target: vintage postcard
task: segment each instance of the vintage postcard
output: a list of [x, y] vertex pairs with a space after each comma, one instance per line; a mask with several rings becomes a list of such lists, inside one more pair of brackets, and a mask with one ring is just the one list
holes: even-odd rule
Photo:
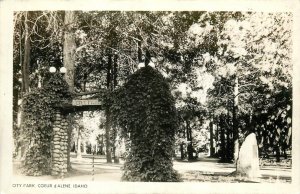
[[299, 32], [300, 1], [179, 1], [129, 1], [115, 0], [99, 2], [95, 1], [0, 1], [0, 97], [1, 101], [0, 130], [0, 190], [2, 194], [19, 193], [300, 193], [299, 158], [299, 124], [300, 104], [298, 100], [300, 92]]

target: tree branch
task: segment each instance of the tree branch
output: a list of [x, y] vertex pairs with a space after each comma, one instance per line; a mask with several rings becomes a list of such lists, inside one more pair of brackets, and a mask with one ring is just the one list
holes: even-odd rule
[[76, 48], [75, 52], [77, 53], [78, 52], [84, 48], [96, 42], [96, 40], [92, 41], [91, 41], [77, 48]]

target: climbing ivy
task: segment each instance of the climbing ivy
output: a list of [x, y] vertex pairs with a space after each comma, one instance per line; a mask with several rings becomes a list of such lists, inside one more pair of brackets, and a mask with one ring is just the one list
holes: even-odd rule
[[174, 152], [175, 132], [177, 125], [175, 103], [168, 84], [161, 74], [152, 68], [148, 66], [139, 70], [130, 76], [126, 84], [116, 92], [112, 107], [113, 117], [115, 121], [123, 130], [123, 134], [130, 138], [126, 146], [129, 148], [124, 166], [122, 179], [126, 181], [146, 181], [161, 182], [180, 181], [178, 173], [173, 168], [172, 159]]
[[46, 83], [43, 88], [39, 88], [25, 95], [23, 101], [23, 122], [22, 131], [24, 140], [26, 143], [26, 152], [25, 159], [23, 162], [23, 172], [28, 175], [38, 176], [44, 174], [49, 174], [50, 170], [51, 154], [51, 144], [50, 144], [52, 137], [52, 125], [55, 114], [55, 106], [62, 102], [63, 100], [67, 100], [70, 96], [67, 83], [64, 80], [60, 74], [54, 74]]

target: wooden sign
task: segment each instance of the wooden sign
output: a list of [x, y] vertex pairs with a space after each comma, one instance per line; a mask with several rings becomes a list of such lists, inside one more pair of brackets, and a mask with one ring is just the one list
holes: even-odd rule
[[99, 101], [98, 99], [88, 99], [86, 100], [72, 100], [72, 105], [75, 106], [87, 106], [92, 105], [90, 106], [97, 105], [102, 105]]

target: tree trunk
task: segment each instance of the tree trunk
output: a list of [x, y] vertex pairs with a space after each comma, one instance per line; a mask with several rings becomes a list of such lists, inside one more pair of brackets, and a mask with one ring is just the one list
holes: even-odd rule
[[114, 151], [114, 163], [119, 163], [120, 151], [120, 146], [119, 139], [118, 139], [115, 144]]
[[148, 46], [147, 44], [148, 48], [146, 49], [145, 58], [145, 67], [148, 66], [149, 62], [150, 64], [151, 59], [151, 55], [149, 49], [149, 47], [151, 43], [150, 38], [147, 39]]
[[18, 120], [19, 106], [18, 102], [19, 98], [19, 89], [16, 87], [14, 87], [13, 92], [13, 124], [14, 130], [19, 130], [17, 129], [18, 125]]
[[111, 126], [111, 116], [110, 107], [107, 106], [105, 111], [106, 113], [105, 131], [106, 148], [106, 157], [107, 163], [112, 163], [112, 159], [111, 146], [110, 136]]
[[221, 129], [220, 133], [221, 149], [221, 161], [225, 161], [226, 160], [226, 156], [225, 143], [225, 133], [224, 126], [225, 128], [223, 117], [221, 114], [220, 119], [220, 131]]
[[[29, 84], [30, 80], [29, 78], [30, 70], [29, 72], [30, 67], [31, 53], [30, 30], [28, 18], [29, 18], [30, 14], [29, 12], [25, 12], [24, 19], [24, 43], [23, 47], [24, 51], [24, 56], [22, 53], [22, 38], [21, 38], [20, 39], [20, 56], [21, 72], [22, 76], [21, 89], [21, 99], [24, 94], [29, 92]], [[17, 159], [21, 159], [25, 156], [26, 152], [24, 145], [26, 145], [26, 142], [18, 140], [20, 141], [18, 142], [17, 143]], [[24, 115], [21, 109], [20, 115], [21, 114], [20, 129], [22, 132], [24, 117]], [[18, 98], [16, 98], [14, 104], [15, 102], [18, 108]], [[21, 37], [23, 36], [22, 35], [22, 30], [20, 36]], [[15, 117], [16, 121], [17, 119], [17, 114]]]
[[210, 130], [210, 157], [213, 157], [214, 155], [214, 151], [215, 151], [214, 147], [214, 143], [213, 136], [214, 136], [213, 131], [213, 118], [211, 118], [209, 126]]
[[[184, 142], [182, 142], [181, 145], [182, 150], [181, 155], [182, 153], [181, 157], [182, 155], [182, 160], [188, 159], [187, 158], [187, 145], [184, 145]], [[187, 130], [183, 130], [183, 138], [187, 138]]]
[[142, 38], [139, 34], [138, 36], [138, 40], [139, 38], [138, 43], [138, 63], [142, 63], [143, 62], [142, 55]]
[[81, 151], [81, 125], [78, 129], [78, 133], [77, 144], [77, 159], [81, 159], [82, 158]]
[[239, 134], [237, 118], [238, 112], [238, 99], [239, 89], [238, 76], [235, 76], [234, 81], [234, 99], [233, 112], [232, 117], [233, 115], [233, 133], [234, 151], [234, 161], [236, 165], [239, 153]]
[[151, 55], [149, 50], [147, 48], [145, 56], [145, 67], [148, 66], [149, 62], [150, 64], [151, 59]]
[[24, 29], [25, 36], [24, 47], [24, 56], [22, 68], [22, 89], [23, 93], [25, 93], [29, 92], [29, 74], [30, 62], [31, 56], [30, 58], [31, 52], [30, 53], [31, 47], [30, 40], [29, 23], [28, 21], [29, 13], [30, 12], [26, 12], [25, 14]]
[[[18, 114], [21, 114], [22, 116], [22, 109], [19, 108], [19, 104], [18, 103], [19, 99], [22, 99], [22, 81], [21, 84], [21, 88], [20, 90], [17, 86], [18, 79], [17, 74], [17, 69], [14, 76], [16, 76], [14, 81], [13, 98], [14, 98], [13, 103], [13, 109], [14, 113], [13, 114], [14, 130], [17, 130], [18, 127], [20, 131], [20, 126], [21, 126], [18, 120]], [[20, 21], [19, 26], [20, 30], [19, 47], [19, 63], [21, 66], [21, 71], [22, 71], [23, 64], [22, 66], [23, 59], [22, 56], [23, 56], [22, 49], [22, 24]], [[19, 146], [17, 146], [18, 151], [19, 150]], [[16, 143], [19, 144], [19, 142]], [[19, 151], [18, 152], [19, 154]]]
[[285, 159], [289, 158], [287, 157], [286, 146], [284, 146], [282, 148], [284, 160]]
[[96, 143], [94, 152], [96, 156], [97, 154], [98, 156], [98, 143]]
[[[64, 33], [63, 52], [63, 60], [64, 66], [67, 70], [65, 75], [64, 76], [65, 79], [69, 87], [69, 91], [72, 92], [74, 91], [74, 83], [75, 61], [75, 48], [76, 50], [75, 38], [74, 34], [73, 29], [72, 30], [75, 20], [75, 15], [74, 11], [67, 11], [65, 12], [64, 23], [65, 29]], [[68, 130], [68, 138], [67, 136], [68, 143], [67, 164], [67, 170], [70, 171], [72, 167], [71, 166], [70, 156], [71, 146], [71, 139], [72, 129], [69, 123]], [[77, 149], [77, 158], [81, 158], [81, 138], [80, 129], [78, 130]]]
[[187, 148], [188, 156], [188, 160], [192, 160], [194, 157], [193, 158], [193, 153], [192, 138], [192, 133], [189, 121], [187, 120], [186, 119], [186, 123], [187, 137], [187, 141], [189, 141]]
[[216, 143], [215, 152], [216, 153], [218, 154], [220, 148], [218, 144], [219, 142], [219, 119], [220, 118], [216, 117], [216, 122], [215, 120], [216, 125], [215, 140]]
[[[110, 134], [111, 130], [111, 114], [110, 105], [108, 104], [106, 104], [105, 111], [106, 118], [105, 127], [106, 149], [106, 157], [107, 163], [112, 163], [111, 148]], [[112, 78], [111, 74], [112, 68], [112, 57], [110, 53], [108, 57], [107, 75], [107, 89], [110, 91], [112, 91]]]
[[234, 149], [233, 151], [232, 147], [233, 149], [231, 136], [232, 134], [232, 130], [230, 124], [230, 116], [229, 111], [227, 111], [227, 115], [225, 119], [226, 125], [226, 159], [228, 162], [232, 160], [234, 157]]
[[118, 75], [118, 56], [116, 53], [114, 56], [113, 74], [113, 89], [115, 89], [117, 87], [118, 83], [117, 79]]
[[64, 66], [67, 70], [67, 72], [65, 75], [65, 79], [68, 84], [69, 88], [69, 91], [72, 92], [74, 91], [74, 82], [75, 62], [75, 50], [76, 48], [75, 39], [73, 27], [75, 22], [75, 12], [73, 11], [66, 11], [65, 13], [64, 24], [65, 26], [63, 52], [64, 62]]
[[231, 147], [230, 131], [230, 128], [228, 127], [226, 127], [226, 159], [228, 162], [232, 160], [232, 155], [233, 155]]
[[275, 149], [276, 153], [276, 162], [280, 162], [280, 149], [279, 145], [278, 146], [277, 145]]
[[100, 154], [103, 155], [104, 155], [106, 151], [105, 152], [104, 143], [104, 135], [101, 135], [101, 139], [100, 150]]
[[[117, 129], [113, 129], [113, 130], [115, 133], [114, 137], [113, 141], [114, 140], [113, 144], [115, 145], [113, 150], [114, 162], [115, 163], [119, 163], [120, 151], [119, 137], [118, 137], [117, 133]], [[112, 70], [113, 78], [113, 84], [112, 88], [113, 90], [117, 87], [118, 83], [117, 79], [118, 73], [118, 55], [116, 54], [114, 55], [113, 66], [113, 72]]]
[[180, 145], [180, 155], [181, 153], [180, 157], [181, 155], [181, 160], [184, 160], [185, 156], [184, 158], [184, 146], [182, 142]]
[[253, 110], [251, 107], [249, 115], [249, 121], [248, 126], [249, 130], [247, 132], [246, 136], [251, 133], [255, 133], [255, 128], [253, 122]]
[[21, 158], [21, 155], [20, 148], [21, 143], [19, 139], [20, 133], [20, 128], [18, 126], [18, 119], [19, 107], [18, 103], [19, 97], [19, 89], [16, 87], [14, 87], [13, 92], [13, 121], [14, 141], [14, 147], [15, 145], [14, 153], [15, 151], [14, 156], [19, 159]]
[[86, 141], [83, 141], [83, 145], [82, 143], [83, 147], [83, 154], [86, 154]]

